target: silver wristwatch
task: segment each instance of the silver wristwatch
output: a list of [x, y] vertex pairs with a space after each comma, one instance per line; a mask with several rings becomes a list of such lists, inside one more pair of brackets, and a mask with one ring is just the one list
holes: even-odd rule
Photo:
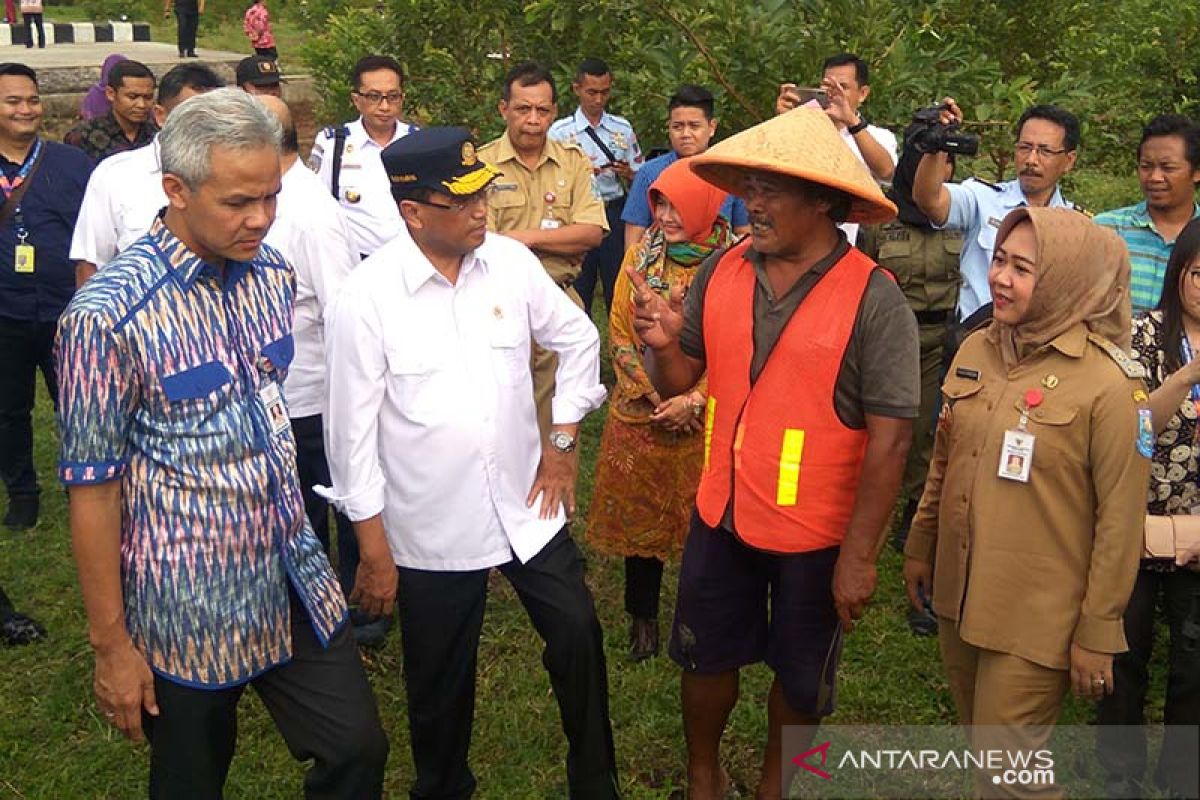
[[557, 452], [564, 454], [574, 452], [576, 445], [575, 437], [568, 433], [563, 431], [552, 431], [549, 436], [549, 441], [551, 445]]

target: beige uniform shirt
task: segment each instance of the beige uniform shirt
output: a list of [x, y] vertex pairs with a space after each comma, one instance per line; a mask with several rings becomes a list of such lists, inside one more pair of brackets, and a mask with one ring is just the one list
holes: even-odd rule
[[[608, 232], [605, 208], [594, 188], [592, 165], [587, 155], [578, 147], [547, 139], [537, 168], [531, 170], [521, 162], [506, 133], [477, 150], [479, 157], [503, 173], [491, 185], [488, 202], [488, 229], [496, 233], [580, 224], [598, 225]], [[572, 258], [538, 253], [543, 266], [554, 281], [564, 288], [577, 278], [584, 255]]]
[[[1145, 399], [1140, 367], [1109, 341], [1091, 336], [1081, 323], [1006, 372], [999, 352], [981, 331], [967, 337], [943, 384], [944, 403], [926, 487], [905, 550], [907, 556], [934, 564], [933, 607], [938, 616], [958, 621], [961, 639], [977, 647], [1012, 654], [1049, 668], [1067, 669], [1071, 642], [1094, 651], [1112, 653], [1127, 650], [1121, 619], [1138, 570], [1150, 461], [1137, 452], [1139, 409]], [[1039, 389], [1044, 400], [1029, 412], [1027, 430], [1036, 436], [1028, 483], [998, 477], [1005, 431], [1016, 428], [1029, 389]]]

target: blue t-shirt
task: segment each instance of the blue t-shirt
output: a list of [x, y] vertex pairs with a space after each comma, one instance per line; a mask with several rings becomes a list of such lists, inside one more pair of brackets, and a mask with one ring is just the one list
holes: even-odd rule
[[[664, 170], [680, 157], [672, 151], [648, 161], [636, 173], [625, 203], [621, 218], [625, 223], [647, 228], [653, 224], [653, 217], [648, 198], [648, 189]], [[748, 212], [743, 200], [729, 194], [721, 207], [720, 214], [729, 221], [732, 228], [749, 226]]]

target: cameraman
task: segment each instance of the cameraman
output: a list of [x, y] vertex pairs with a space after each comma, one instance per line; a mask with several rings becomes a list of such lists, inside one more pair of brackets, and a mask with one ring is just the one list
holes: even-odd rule
[[[964, 237], [960, 265], [962, 280], [957, 306], [959, 326], [968, 329], [989, 316], [991, 299], [987, 279], [996, 234], [1003, 219], [1012, 209], [1022, 206], [1075, 207], [1063, 199], [1057, 183], [1075, 165], [1080, 138], [1080, 124], [1073, 114], [1055, 105], [1035, 105], [1024, 111], [1017, 124], [1015, 150], [1016, 179], [994, 184], [973, 177], [958, 185], [945, 182], [948, 159], [946, 152], [927, 152], [919, 163], [914, 180], [912, 194], [917, 205], [935, 227], [963, 231]], [[942, 125], [960, 125], [964, 116], [953, 98], [945, 98], [940, 116]]]

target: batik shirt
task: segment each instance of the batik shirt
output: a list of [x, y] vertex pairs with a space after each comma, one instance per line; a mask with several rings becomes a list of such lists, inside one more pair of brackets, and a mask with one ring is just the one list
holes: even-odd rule
[[142, 147], [151, 143], [159, 130], [152, 120], [148, 119], [140, 126], [134, 140], [129, 140], [111, 111], [106, 116], [79, 123], [64, 136], [64, 143], [80, 149], [97, 162], [117, 153], [124, 152]]
[[265, 246], [253, 262], [227, 262], [223, 275], [187, 248], [159, 219], [150, 231], [83, 286], [60, 319], [57, 357], [60, 383], [59, 419], [62, 441], [60, 476], [68, 486], [122, 480], [121, 561], [127, 629], [155, 672], [186, 685], [212, 689], [241, 683], [291, 658], [288, 581], [308, 611], [318, 639], [325, 645], [347, 617], [346, 604], [326, 557], [306, 518], [295, 466], [295, 443], [289, 426], [271, 423], [287, 411], [264, 401], [259, 393], [281, 386], [292, 356], [291, 314], [295, 277], [279, 252]]

